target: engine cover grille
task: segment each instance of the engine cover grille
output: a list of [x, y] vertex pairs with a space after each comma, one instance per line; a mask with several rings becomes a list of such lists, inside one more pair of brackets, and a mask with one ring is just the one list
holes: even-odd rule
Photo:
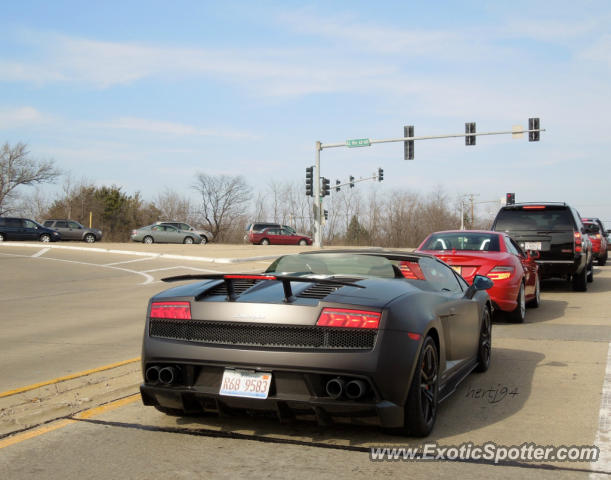
[[194, 321], [159, 319], [151, 319], [149, 333], [150, 337], [164, 338], [216, 345], [241, 346], [265, 349], [310, 350], [373, 350], [378, 330], [362, 329], [336, 328], [309, 326], [275, 325], [232, 322]]

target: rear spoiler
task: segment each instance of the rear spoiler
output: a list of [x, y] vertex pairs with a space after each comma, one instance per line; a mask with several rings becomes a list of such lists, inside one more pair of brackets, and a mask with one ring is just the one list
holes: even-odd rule
[[285, 302], [290, 303], [295, 301], [292, 291], [291, 282], [314, 283], [342, 286], [349, 286], [357, 288], [366, 288], [365, 286], [356, 284], [352, 282], [325, 278], [316, 278], [299, 276], [281, 275], [257, 274], [189, 274], [163, 278], [162, 282], [171, 282], [189, 280], [224, 280], [228, 294], [227, 301], [235, 301], [237, 297], [233, 283], [236, 280], [258, 280], [281, 281], [283, 285], [285, 298]]

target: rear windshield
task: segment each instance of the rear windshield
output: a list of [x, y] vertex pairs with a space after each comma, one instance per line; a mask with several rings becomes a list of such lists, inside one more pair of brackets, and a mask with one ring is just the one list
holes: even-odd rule
[[542, 209], [502, 209], [498, 214], [495, 225], [495, 230], [504, 231], [529, 230], [543, 231], [566, 230], [573, 230], [573, 223], [571, 214], [567, 208], [551, 208], [547, 207]]
[[496, 252], [500, 251], [499, 242], [499, 238], [498, 234], [481, 233], [456, 232], [452, 233], [438, 233], [431, 235], [421, 249], [426, 250], [458, 250], [481, 251], [492, 251]]
[[588, 233], [592, 234], [596, 234], [600, 233], [600, 228], [597, 224], [593, 223], [584, 223], [584, 227], [586, 228], [587, 232]]

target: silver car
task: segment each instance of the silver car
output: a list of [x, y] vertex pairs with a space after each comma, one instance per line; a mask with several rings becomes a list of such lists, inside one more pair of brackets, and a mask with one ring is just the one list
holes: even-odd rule
[[173, 243], [196, 244], [202, 243], [202, 237], [197, 233], [193, 231], [180, 229], [171, 225], [161, 224], [154, 224], [132, 231], [131, 238], [132, 241], [141, 242], [148, 244], [157, 243]]
[[94, 228], [88, 228], [75, 221], [67, 219], [51, 219], [44, 221], [44, 226], [60, 232], [61, 236], [61, 240], [73, 240], [84, 241], [88, 243], [93, 243], [102, 239], [102, 231]]
[[197, 229], [193, 227], [188, 224], [182, 222], [168, 221], [159, 221], [154, 224], [159, 225], [170, 225], [178, 229], [185, 231], [191, 231], [199, 234], [202, 239], [202, 244], [205, 244], [211, 241], [213, 237], [212, 233], [206, 230], [201, 229]]

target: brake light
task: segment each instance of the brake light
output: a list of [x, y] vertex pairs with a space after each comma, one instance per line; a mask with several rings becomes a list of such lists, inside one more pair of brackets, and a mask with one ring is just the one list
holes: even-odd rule
[[601, 234], [597, 234], [595, 235], [596, 239], [601, 239], [601, 237], [602, 239]]
[[379, 312], [356, 310], [349, 310], [329, 308], [324, 308], [317, 322], [317, 326], [340, 327], [351, 328], [374, 329], [378, 329], [381, 316]]
[[582, 236], [580, 232], [574, 232], [574, 238], [575, 248], [575, 252], [581, 252], [582, 250], [581, 246], [582, 242]]
[[495, 266], [486, 276], [492, 280], [502, 280], [510, 278], [514, 271], [514, 268], [511, 266]]
[[266, 275], [252, 275], [238, 274], [234, 274], [232, 275], [224, 275], [224, 278], [231, 279], [242, 279], [263, 280], [276, 280], [276, 276]]
[[541, 210], [546, 208], [546, 206], [540, 205], [532, 205], [528, 206], [523, 206], [522, 209], [527, 210]]
[[151, 306], [150, 318], [178, 319], [185, 320], [191, 320], [190, 302], [154, 302]]

